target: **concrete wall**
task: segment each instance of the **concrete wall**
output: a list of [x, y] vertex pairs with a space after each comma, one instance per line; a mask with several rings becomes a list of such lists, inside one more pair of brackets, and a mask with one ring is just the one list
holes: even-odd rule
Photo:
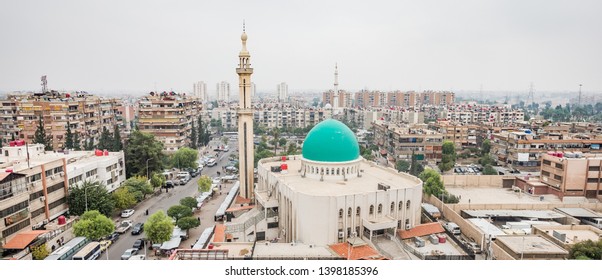
[[496, 260], [516, 260], [512, 256], [505, 251], [498, 245], [494, 242], [493, 242], [491, 246], [492, 248], [493, 259]]
[[584, 208], [600, 212], [602, 211], [602, 203], [576, 203], [572, 204], [554, 203], [547, 204], [448, 204], [447, 206], [451, 208], [454, 211], [458, 213], [462, 210], [470, 209], [471, 210], [552, 210], [555, 208]]
[[443, 204], [437, 197], [424, 195], [424, 200], [429, 203], [439, 208], [443, 216], [448, 220], [457, 224], [460, 228], [462, 233], [466, 236], [473, 239], [477, 244], [481, 245], [481, 249], [483, 249], [484, 237], [484, 233], [473, 224], [466, 220], [460, 216], [459, 212], [454, 211], [451, 204]]
[[453, 174], [455, 175], [442, 175], [442, 179], [446, 187], [499, 187], [503, 187], [503, 178], [512, 178], [505, 175], [459, 175]]

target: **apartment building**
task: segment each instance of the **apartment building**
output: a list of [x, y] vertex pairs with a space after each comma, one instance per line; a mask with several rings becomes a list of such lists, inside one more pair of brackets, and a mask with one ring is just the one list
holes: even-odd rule
[[567, 136], [560, 134], [548, 134], [540, 135], [528, 129], [524, 129], [521, 131], [501, 132], [491, 136], [492, 147], [490, 153], [497, 161], [501, 165], [515, 168], [522, 171], [538, 171], [540, 168], [542, 154], [548, 152], [578, 152], [583, 153], [598, 152], [602, 144], [602, 139], [596, 139], [587, 135], [573, 134]]
[[468, 147], [477, 147], [477, 133], [479, 126], [477, 125], [463, 125], [461, 124], [441, 121], [439, 122], [429, 124], [429, 128], [443, 135], [443, 140], [453, 142], [457, 148]]
[[118, 152], [71, 151], [64, 153], [46, 152], [42, 144], [25, 145], [24, 141], [20, 141], [15, 145], [2, 148], [0, 158], [0, 218], [4, 220], [0, 222], [0, 244], [4, 243], [12, 236], [17, 233], [39, 228], [63, 214], [68, 210], [67, 199], [69, 189], [87, 180], [103, 182], [109, 192], [116, 190], [125, 180], [125, 170], [124, 155], [122, 151]]
[[541, 181], [548, 186], [548, 192], [556, 195], [561, 198], [569, 196], [574, 197], [574, 196], [590, 198], [602, 198], [602, 154], [589, 154], [566, 152], [550, 152], [542, 154], [541, 159]]
[[[352, 94], [350, 92], [343, 90], [339, 90], [339, 95], [338, 95], [340, 107], [349, 108], [353, 107], [354, 103], [352, 98]], [[322, 97], [322, 101], [324, 105], [329, 104], [334, 104], [334, 90], [331, 90], [323, 92]]]
[[427, 129], [427, 125], [396, 125], [380, 120], [373, 122], [374, 139], [377, 145], [382, 148], [381, 153], [386, 152], [383, 156], [388, 156], [392, 158], [406, 160], [410, 160], [413, 153], [418, 161], [425, 160], [438, 163], [441, 159], [442, 153], [443, 135], [432, 130]]
[[162, 141], [164, 145], [164, 151], [167, 153], [173, 153], [180, 148], [189, 145], [192, 122], [196, 121], [196, 117], [201, 111], [202, 106], [200, 101], [192, 96], [171, 92], [156, 93], [152, 92], [150, 94], [142, 98], [139, 103], [139, 121], [138, 123], [140, 131], [153, 134], [157, 140]]
[[447, 121], [462, 124], [479, 124], [486, 123], [497, 126], [510, 125], [516, 125], [524, 120], [524, 112], [521, 110], [517, 110], [513, 109], [509, 106], [493, 106], [477, 104], [460, 104], [443, 109], [442, 118]]
[[53, 150], [63, 150], [66, 138], [67, 124], [71, 127], [72, 133], [77, 133], [81, 141], [93, 139], [96, 144], [104, 127], [113, 132], [115, 125], [119, 123], [116, 117], [118, 113], [118, 107], [122, 105], [120, 99], [110, 98], [103, 98], [83, 92], [72, 93], [52, 91], [44, 93], [9, 93], [6, 100], [0, 100], [0, 115], [1, 127], [0, 136], [3, 146], [13, 139], [23, 139], [28, 143], [33, 143], [34, 135], [41, 117], [47, 134], [51, 136], [53, 141]]
[[419, 93], [412, 91], [405, 92], [399, 91], [386, 92], [362, 90], [355, 94], [356, 106], [365, 108], [370, 107], [395, 106], [408, 107], [433, 106], [449, 106], [455, 103], [455, 95], [453, 92], [441, 91], [426, 91]]

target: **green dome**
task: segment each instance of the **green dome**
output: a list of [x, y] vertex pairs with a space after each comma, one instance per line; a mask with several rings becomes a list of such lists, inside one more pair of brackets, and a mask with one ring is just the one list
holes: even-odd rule
[[359, 146], [355, 134], [346, 125], [339, 121], [332, 119], [327, 119], [316, 125], [308, 134], [303, 144], [302, 152], [303, 158], [314, 161], [325, 162], [342, 162], [355, 160], [359, 158]]

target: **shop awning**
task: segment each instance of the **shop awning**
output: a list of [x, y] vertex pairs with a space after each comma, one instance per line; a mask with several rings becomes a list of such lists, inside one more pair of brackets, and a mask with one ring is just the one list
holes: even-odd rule
[[18, 234], [14, 237], [2, 247], [5, 249], [24, 249], [40, 235], [45, 233], [49, 231], [47, 230], [34, 230], [28, 232], [20, 233]]
[[179, 237], [171, 237], [173, 238], [168, 241], [163, 243], [160, 248], [162, 250], [169, 250], [173, 249], [178, 248], [181, 242], [181, 238]]

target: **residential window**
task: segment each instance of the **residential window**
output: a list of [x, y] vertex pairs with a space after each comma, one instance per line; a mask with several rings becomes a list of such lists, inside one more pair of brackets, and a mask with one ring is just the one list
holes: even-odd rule
[[29, 182], [31, 183], [41, 180], [41, 173], [36, 173], [38, 174], [35, 174], [29, 177]]
[[599, 179], [597, 178], [588, 178], [587, 181], [589, 183], [598, 183], [599, 181]]
[[49, 177], [53, 174], [53, 170], [46, 170], [45, 172], [45, 176], [48, 177]]
[[543, 160], [543, 164], [546, 165], [552, 166], [551, 165], [551, 161], [549, 160]]
[[600, 171], [600, 166], [589, 166], [588, 169], [588, 171]]
[[554, 175], [554, 179], [557, 180], [562, 181], [562, 176], [556, 175]]
[[555, 167], [561, 170], [563, 170], [563, 164], [557, 163], [556, 162]]
[[544, 177], [545, 176], [549, 177], [550, 176], [550, 172], [544, 170], [543, 169], [541, 173]]

